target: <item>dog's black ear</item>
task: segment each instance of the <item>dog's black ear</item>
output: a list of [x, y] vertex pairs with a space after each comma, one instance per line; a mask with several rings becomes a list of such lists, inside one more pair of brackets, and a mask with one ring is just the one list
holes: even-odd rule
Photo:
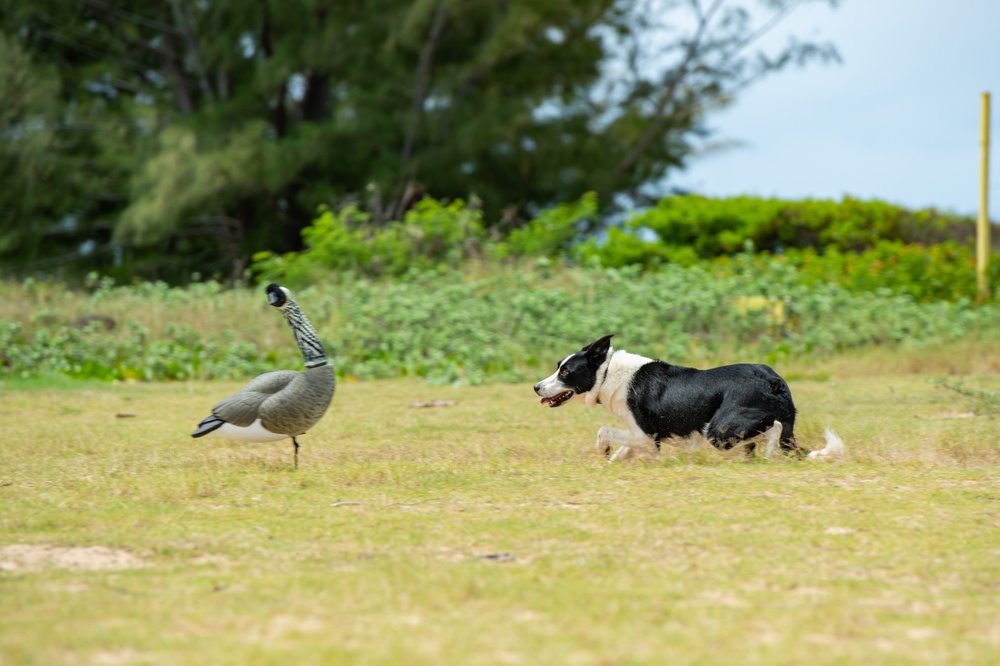
[[586, 357], [589, 365], [596, 368], [603, 364], [610, 349], [610, 341], [614, 334], [609, 334], [589, 344], [580, 351], [586, 352]]

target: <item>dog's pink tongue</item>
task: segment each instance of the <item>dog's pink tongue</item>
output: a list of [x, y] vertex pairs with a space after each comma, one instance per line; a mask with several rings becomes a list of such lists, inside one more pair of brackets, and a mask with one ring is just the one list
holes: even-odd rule
[[551, 398], [547, 397], [542, 397], [540, 401], [540, 404], [545, 404], [551, 401]]

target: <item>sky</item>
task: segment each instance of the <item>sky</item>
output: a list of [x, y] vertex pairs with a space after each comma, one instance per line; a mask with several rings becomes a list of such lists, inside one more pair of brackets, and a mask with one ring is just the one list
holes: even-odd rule
[[710, 141], [738, 141], [738, 147], [706, 152], [691, 160], [687, 169], [668, 178], [670, 186], [710, 196], [751, 195], [792, 199], [851, 197], [882, 200], [910, 208], [931, 208], [974, 216], [979, 210], [982, 92], [991, 92], [991, 124], [989, 214], [995, 222], [1000, 216], [1000, 0], [842, 0], [836, 9], [821, 3], [800, 6], [782, 24], [782, 31], [770, 36], [780, 45], [789, 34], [816, 41], [831, 41], [838, 48], [842, 62], [784, 70], [746, 90], [733, 105], [709, 115]]

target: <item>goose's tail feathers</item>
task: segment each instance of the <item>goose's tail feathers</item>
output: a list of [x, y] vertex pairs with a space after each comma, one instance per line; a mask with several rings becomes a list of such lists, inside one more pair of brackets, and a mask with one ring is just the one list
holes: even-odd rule
[[210, 415], [201, 421], [196, 430], [190, 435], [194, 438], [202, 437], [211, 433], [226, 423], [225, 421], [214, 415]]

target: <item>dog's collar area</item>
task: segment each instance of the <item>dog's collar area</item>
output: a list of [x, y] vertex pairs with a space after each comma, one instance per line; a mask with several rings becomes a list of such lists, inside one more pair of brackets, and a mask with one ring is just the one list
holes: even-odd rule
[[596, 405], [602, 405], [599, 394], [600, 390], [605, 382], [610, 368], [610, 364], [613, 356], [619, 350], [615, 350], [608, 356], [603, 375], [600, 385], [596, 388]]

